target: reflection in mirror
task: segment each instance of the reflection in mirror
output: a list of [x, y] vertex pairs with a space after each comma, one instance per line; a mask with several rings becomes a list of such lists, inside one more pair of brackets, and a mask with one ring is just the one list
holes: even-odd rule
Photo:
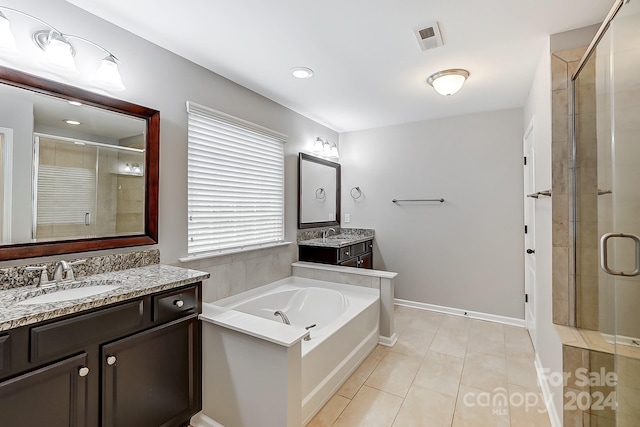
[[144, 120], [84, 105], [73, 105], [64, 100], [5, 85], [0, 85], [1, 112], [0, 127], [11, 130], [14, 135], [19, 135], [20, 140], [13, 143], [12, 152], [12, 177], [4, 170], [2, 180], [12, 182], [3, 205], [3, 217], [13, 218], [1, 241], [6, 244], [110, 236], [126, 234], [140, 234], [144, 232], [144, 175], [142, 166], [144, 162], [146, 124]]
[[303, 153], [299, 154], [299, 169], [298, 228], [306, 228], [339, 225], [340, 211], [340, 164]]
[[[111, 145], [35, 133], [34, 144], [35, 159], [34, 164], [34, 182], [35, 188], [33, 200], [32, 238], [38, 241], [49, 239], [94, 237], [144, 233], [144, 179], [143, 175], [144, 153], [144, 139], [143, 134], [120, 140], [121, 145]], [[141, 148], [133, 148], [134, 144]]]
[[159, 115], [157, 111], [9, 69], [0, 66], [0, 225], [0, 260], [157, 243], [157, 201], [158, 179]]

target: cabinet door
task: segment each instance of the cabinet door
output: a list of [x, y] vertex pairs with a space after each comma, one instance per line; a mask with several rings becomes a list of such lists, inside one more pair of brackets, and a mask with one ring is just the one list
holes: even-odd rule
[[86, 352], [78, 355], [0, 383], [0, 424], [4, 427], [78, 427], [86, 425], [86, 382], [88, 373]]
[[199, 326], [196, 314], [134, 335], [103, 346], [101, 351], [103, 380], [102, 387], [102, 427], [181, 426], [201, 408], [201, 382]]

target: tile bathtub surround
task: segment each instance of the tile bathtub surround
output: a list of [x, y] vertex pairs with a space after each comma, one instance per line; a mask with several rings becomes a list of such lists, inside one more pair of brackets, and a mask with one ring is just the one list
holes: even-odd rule
[[[395, 306], [395, 327], [400, 337], [397, 344], [391, 348], [378, 346], [310, 422], [306, 427], [353, 427], [357, 426], [404, 427], [411, 426], [440, 427], [551, 426], [537, 382], [533, 348], [526, 329], [410, 308]], [[481, 404], [480, 396], [494, 397], [500, 393], [508, 398], [513, 397], [504, 407], [496, 408]], [[519, 395], [531, 399], [529, 406], [517, 404]]]
[[373, 229], [342, 228], [342, 227], [323, 227], [315, 229], [307, 230], [297, 230], [297, 242], [304, 240], [309, 240], [323, 237], [322, 236], [322, 231], [329, 228], [333, 228], [337, 231], [334, 234], [332, 231], [331, 235], [336, 235], [340, 234], [345, 235], [354, 236], [354, 238], [374, 238], [375, 234], [375, 230]]
[[[158, 249], [150, 249], [152, 250], [138, 251], [127, 253], [81, 258], [87, 260], [82, 264], [76, 265], [72, 267], [76, 278], [80, 278], [97, 274], [105, 273], [146, 266], [160, 263], [160, 253]], [[0, 291], [19, 287], [36, 285], [39, 280], [39, 271], [25, 271], [26, 266], [41, 265], [46, 265], [49, 277], [52, 276], [57, 261], [51, 261], [46, 263], [40, 263], [2, 268], [0, 270]], [[64, 258], [71, 263], [79, 259]]]
[[98, 284], [109, 284], [115, 281], [119, 287], [113, 290], [84, 298], [58, 302], [27, 305], [19, 305], [15, 303], [31, 297], [60, 290], [78, 287], [78, 282], [62, 283], [53, 288], [46, 289], [21, 287], [0, 291], [0, 331], [6, 330], [87, 310], [153, 293], [171, 289], [198, 282], [208, 278], [209, 274], [205, 272], [165, 265], [155, 264], [137, 268], [133, 268], [94, 275], [91, 280]]

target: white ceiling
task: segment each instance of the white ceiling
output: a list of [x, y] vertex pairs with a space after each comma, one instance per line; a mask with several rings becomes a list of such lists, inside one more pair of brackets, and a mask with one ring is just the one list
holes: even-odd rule
[[[339, 132], [371, 128], [447, 116], [523, 106], [538, 62], [545, 46], [545, 36], [601, 22], [613, 4], [613, 0], [330, 0], [317, 1], [301, 0], [172, 0], [66, 0], [72, 3]], [[459, 94], [446, 98], [436, 94], [425, 81], [430, 74], [448, 68], [465, 68], [472, 74]], [[439, 21], [444, 41], [443, 47], [422, 52], [412, 31], [433, 21]], [[311, 79], [299, 80], [292, 77], [289, 71], [294, 66], [307, 66], [316, 72]]]

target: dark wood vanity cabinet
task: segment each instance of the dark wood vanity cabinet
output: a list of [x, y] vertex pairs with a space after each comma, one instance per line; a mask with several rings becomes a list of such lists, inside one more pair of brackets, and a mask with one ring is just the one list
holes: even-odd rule
[[[112, 426], [125, 427], [155, 426], [172, 427], [189, 425], [190, 417], [201, 409], [201, 351], [200, 324], [197, 317], [201, 310], [201, 282], [180, 288], [139, 298], [66, 317], [10, 330], [0, 338], [0, 420], [2, 427]], [[2, 364], [9, 368], [3, 373]]]
[[320, 246], [313, 246], [299, 245], [299, 261], [305, 261], [352, 267], [373, 269], [373, 240], [368, 240], [339, 248]]

